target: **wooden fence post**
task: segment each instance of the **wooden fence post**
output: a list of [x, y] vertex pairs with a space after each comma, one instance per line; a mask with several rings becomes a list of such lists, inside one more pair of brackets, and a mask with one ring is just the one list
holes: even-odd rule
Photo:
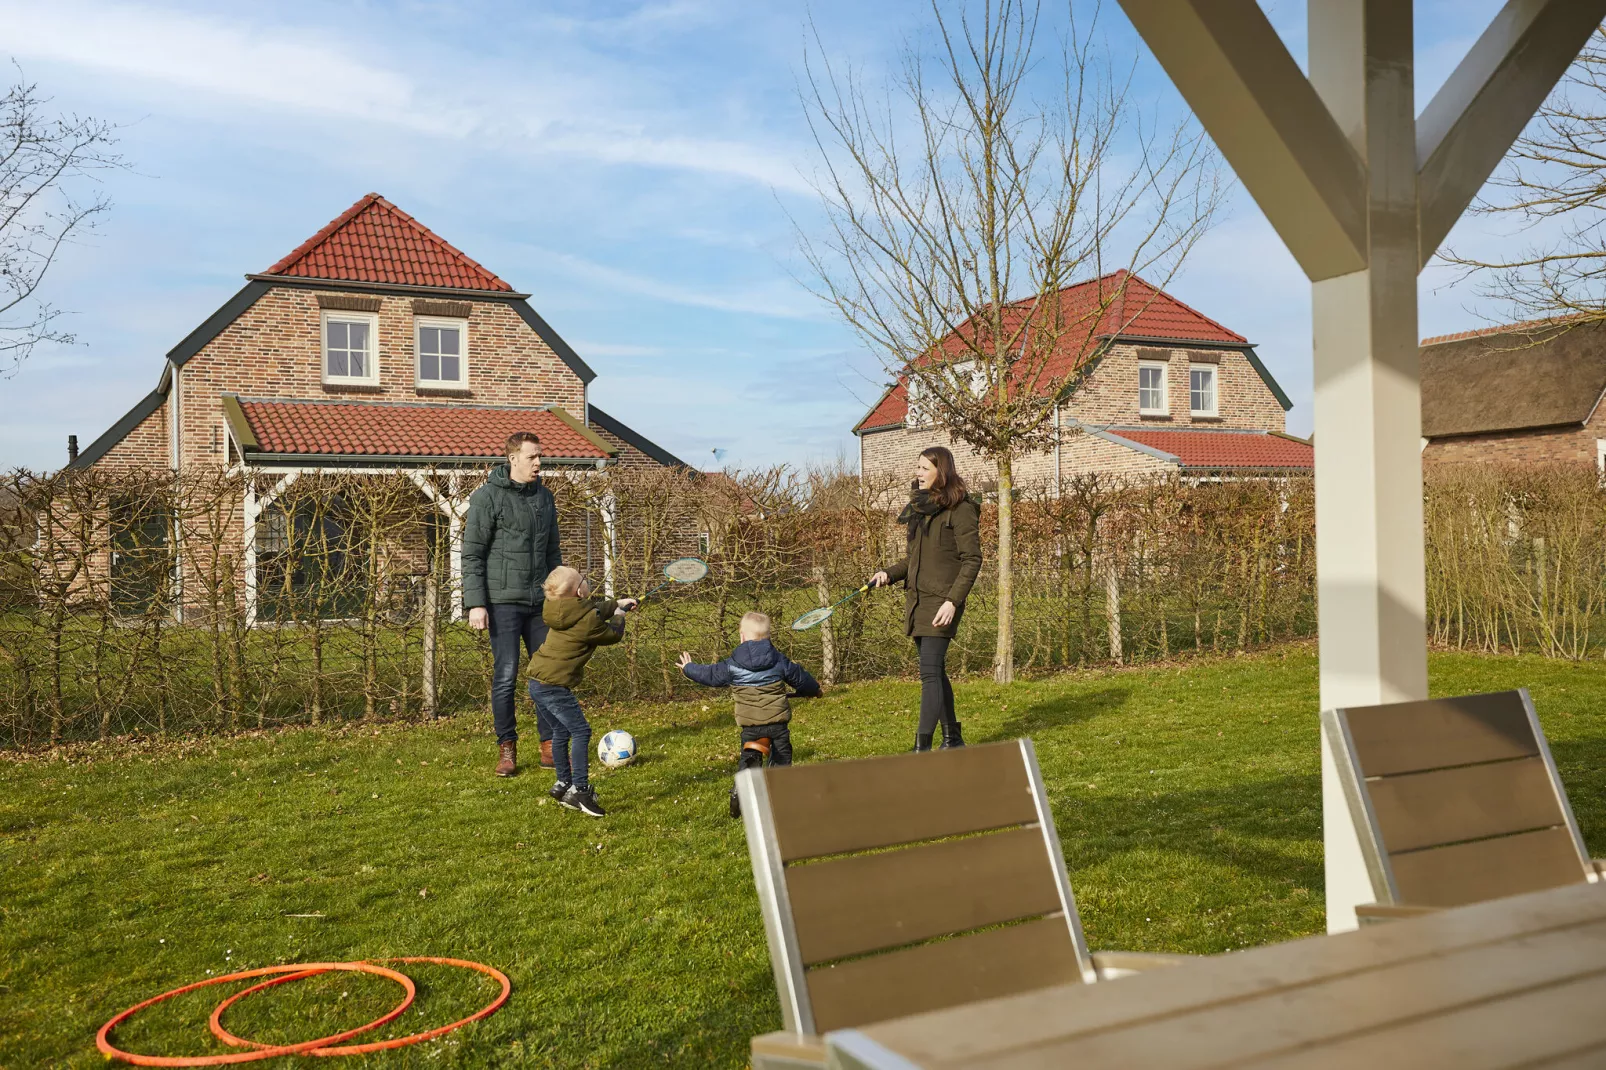
[[425, 579], [423, 603], [423, 615], [421, 685], [420, 697], [423, 717], [430, 720], [437, 718], [437, 638], [439, 611], [439, 584], [433, 563]]
[[1106, 582], [1106, 609], [1110, 658], [1120, 665], [1123, 660], [1122, 626], [1118, 567], [1116, 555], [1112, 554], [1106, 560], [1105, 578]]
[[[827, 686], [834, 686], [836, 680], [834, 642], [831, 621], [828, 619], [820, 625], [822, 648], [822, 682]], [[822, 608], [831, 605], [830, 597], [831, 592], [826, 580], [824, 566], [814, 566], [813, 571], [819, 604]]]

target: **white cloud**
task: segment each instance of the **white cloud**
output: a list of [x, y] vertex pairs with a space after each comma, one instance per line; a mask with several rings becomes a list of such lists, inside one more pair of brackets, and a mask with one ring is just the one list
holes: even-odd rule
[[786, 319], [819, 319], [822, 314], [817, 300], [805, 293], [800, 293], [790, 280], [777, 280], [768, 285], [733, 292], [679, 285], [625, 271], [570, 254], [527, 246], [541, 261], [561, 266], [574, 275], [615, 290], [679, 305]]
[[[25, 59], [42, 59], [186, 91], [187, 107], [204, 110], [236, 107], [242, 100], [265, 108], [386, 124], [434, 137], [499, 143], [500, 147], [628, 165], [719, 175], [801, 194], [809, 189], [783, 150], [738, 139], [676, 135], [675, 128], [693, 119], [665, 113], [650, 99], [630, 101], [628, 80], [542, 71], [514, 78], [470, 56], [436, 57], [427, 68], [435, 80], [412, 77], [383, 62], [386, 52], [376, 36], [367, 38], [364, 49], [353, 50], [350, 36], [307, 25], [273, 28], [153, 7], [113, 4], [100, 0], [0, 0], [0, 24], [6, 25], [6, 50]], [[677, 5], [668, 5], [663, 18], [683, 16]], [[361, 59], [364, 53], [380, 56], [379, 62]]]

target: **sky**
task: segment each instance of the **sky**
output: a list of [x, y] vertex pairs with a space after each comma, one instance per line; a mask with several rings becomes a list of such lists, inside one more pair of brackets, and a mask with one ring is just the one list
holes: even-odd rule
[[[367, 192], [377, 191], [513, 285], [598, 373], [591, 401], [691, 464], [704, 467], [857, 460], [851, 428], [879, 395], [887, 376], [880, 363], [808, 288], [797, 236], [819, 227], [816, 155], [797, 88], [811, 24], [833, 62], [853, 65], [877, 85], [906, 44], [930, 32], [930, 6], [916, 0], [466, 0], [280, 0], [275, 4], [0, 0], [1, 49], [59, 110], [115, 122], [129, 167], [101, 178], [114, 206], [100, 231], [66, 251], [46, 282], [46, 299], [66, 312], [76, 345], [39, 348], [15, 376], [0, 379], [0, 467], [58, 468], [69, 432], [87, 446], [157, 383], [165, 353], [242, 286]], [[1252, 201], [1234, 185], [1225, 213], [1167, 289], [1250, 340], [1295, 403], [1288, 430], [1311, 432], [1310, 287]], [[1419, 111], [1500, 5], [1496, 0], [1417, 0]], [[1101, 46], [1119, 69], [1135, 63], [1134, 103], [1161, 120], [1186, 110], [1113, 1], [1100, 12]], [[1473, 284], [1431, 267], [1421, 282], [1423, 336], [1483, 325], [1503, 313], [1480, 303]], [[1265, 0], [1264, 7], [1296, 58], [1304, 62], [1304, 3]], [[1511, 239], [1475, 217], [1452, 233], [1450, 245], [1479, 250]], [[1063, 24], [1063, 7], [1045, 3], [1050, 29]]]

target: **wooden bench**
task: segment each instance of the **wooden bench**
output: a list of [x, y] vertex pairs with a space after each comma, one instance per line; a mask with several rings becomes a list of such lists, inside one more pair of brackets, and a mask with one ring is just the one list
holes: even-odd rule
[[740, 772], [737, 786], [782, 1014], [783, 1030], [751, 1040], [754, 1070], [824, 1066], [822, 1033], [1069, 982], [1089, 982], [1184, 961], [1170, 956], [1123, 953], [1092, 955], [1087, 949], [1032, 743], [1022, 740], [928, 753]]
[[1589, 857], [1528, 693], [1524, 690], [1326, 711], [1322, 715], [1327, 741], [1360, 840], [1376, 902], [1356, 907], [1362, 924], [1414, 916], [1444, 908], [1576, 883], [1599, 881], [1605, 869]]

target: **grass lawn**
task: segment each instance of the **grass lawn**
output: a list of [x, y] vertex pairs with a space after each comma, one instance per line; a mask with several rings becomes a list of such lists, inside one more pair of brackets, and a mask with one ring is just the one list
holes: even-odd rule
[[[635, 732], [643, 755], [633, 767], [593, 777], [610, 817], [598, 822], [543, 802], [551, 777], [535, 770], [505, 782], [490, 776], [495, 754], [484, 719], [467, 716], [433, 725], [297, 730], [218, 741], [79, 749], [68, 756], [0, 759], [0, 1067], [102, 1066], [92, 1034], [114, 1012], [165, 989], [215, 973], [292, 961], [438, 954], [480, 960], [507, 971], [516, 990], [501, 1013], [440, 1040], [368, 1060], [385, 1066], [744, 1066], [748, 1036], [778, 1027], [779, 1018], [741, 825], [724, 813], [737, 739], [726, 698], [710, 691], [707, 703], [592, 709], [593, 725]], [[1153, 668], [1061, 675], [1001, 688], [980, 680], [956, 687], [968, 738], [983, 741], [1026, 735], [1035, 739], [1089, 941], [1094, 948], [1212, 953], [1317, 933], [1323, 920], [1314, 649], [1305, 645], [1258, 655]], [[1530, 686], [1592, 850], [1606, 854], [1606, 665], [1440, 654], [1431, 661], [1435, 694]], [[880, 754], [909, 746], [918, 684], [892, 681], [846, 687], [799, 709], [793, 730], [800, 762]], [[399, 997], [390, 982], [354, 974], [272, 988], [237, 1006], [227, 1021], [236, 1032], [264, 1041], [303, 1040], [372, 1019]], [[204, 1023], [222, 988], [154, 1008], [119, 1033], [126, 1047], [161, 1055], [216, 1051]], [[420, 983], [419, 1001], [385, 1036], [446, 1023], [488, 999], [495, 989], [484, 978], [443, 968], [407, 967]]]

